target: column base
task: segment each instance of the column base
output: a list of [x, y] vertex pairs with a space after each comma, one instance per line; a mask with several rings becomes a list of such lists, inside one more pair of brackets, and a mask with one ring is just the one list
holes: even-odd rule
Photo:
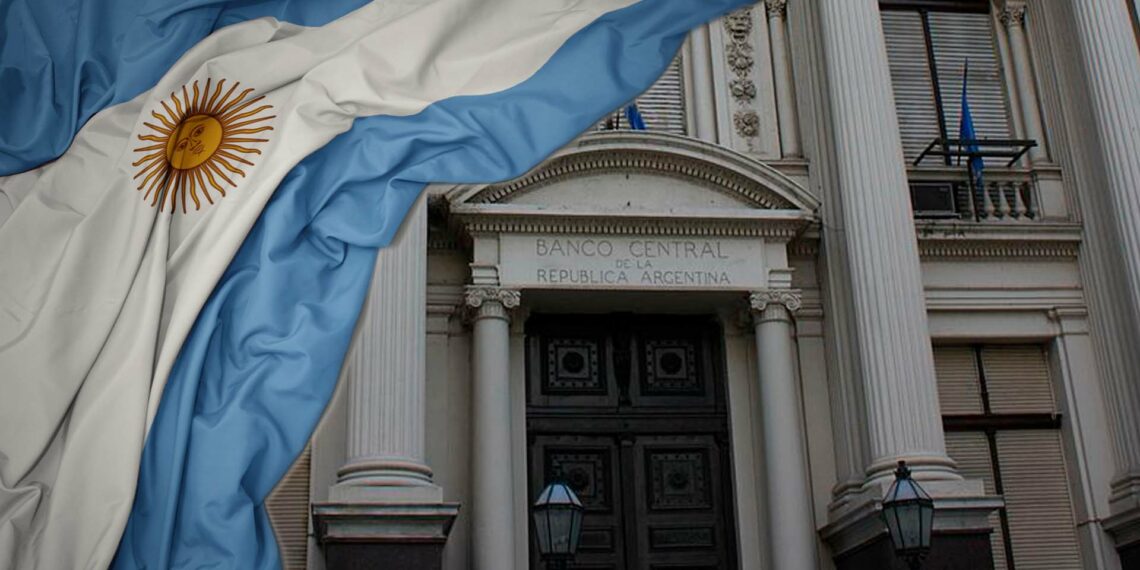
[[1103, 527], [1112, 536], [1121, 561], [1121, 567], [1126, 570], [1140, 569], [1140, 476], [1130, 476], [1113, 484], [1113, 494], [1110, 505], [1113, 514], [1102, 521]]
[[313, 505], [314, 527], [323, 552], [328, 570], [360, 570], [376, 568], [417, 570], [421, 569], [436, 570], [441, 568], [443, 548], [459, 510], [459, 505], [454, 503], [371, 503], [327, 502]]
[[[1003, 505], [1002, 498], [995, 496], [985, 496], [982, 481], [927, 481], [921, 483], [934, 500], [936, 509], [931, 551], [923, 568], [937, 569], [949, 568], [993, 569], [993, 555], [990, 540], [992, 529], [988, 518], [991, 512]], [[882, 502], [887, 486], [871, 486], [859, 494], [848, 494], [842, 504], [833, 505], [829, 524], [820, 531], [830, 548], [837, 570], [906, 570], [906, 563], [895, 556], [887, 529], [881, 518]]]

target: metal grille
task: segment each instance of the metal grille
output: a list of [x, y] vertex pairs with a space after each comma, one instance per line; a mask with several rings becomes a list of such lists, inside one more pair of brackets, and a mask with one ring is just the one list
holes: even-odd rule
[[963, 414], [980, 414], [984, 412], [981, 398], [975, 354], [971, 347], [963, 346], [959, 347], [937, 347], [935, 360], [938, 391], [942, 413], [946, 415]]
[[[1013, 139], [1002, 71], [996, 52], [996, 45], [991, 18], [988, 14], [930, 12], [928, 16], [932, 43], [948, 134], [957, 137], [961, 116], [962, 79], [967, 59], [969, 63], [967, 87], [972, 117], [979, 138]], [[1000, 158], [986, 159], [987, 164], [1004, 165], [1007, 161]]]
[[1078, 570], [1082, 568], [1073, 512], [1066, 480], [1057, 474], [1064, 474], [1065, 464], [1058, 430], [1001, 431], [997, 435], [997, 446], [1010, 527], [1011, 543], [1017, 570]]
[[994, 414], [1013, 413], [1054, 413], [1058, 411], [1054, 397], [1047, 363], [1042, 346], [989, 346], [984, 348], [982, 352], [983, 365], [985, 369], [991, 409]]
[[311, 443], [304, 450], [287, 473], [266, 499], [265, 506], [277, 539], [284, 570], [305, 570], [307, 565], [307, 555], [309, 524]]
[[933, 85], [921, 15], [917, 12], [891, 10], [882, 12], [882, 18], [892, 82], [904, 153], [908, 160], [912, 160], [935, 138], [940, 136], [937, 107], [933, 90]]
[[963, 476], [984, 481], [987, 493], [1001, 493], [1007, 502], [1005, 507], [991, 518], [995, 568], [1006, 570], [1065, 570], [1081, 568], [1081, 560], [1063, 450], [1057, 404], [1054, 398], [1046, 349], [1039, 345], [993, 345], [985, 346], [938, 346], [933, 350], [948, 453], [956, 461]]
[[[686, 116], [684, 86], [682, 70], [681, 55], [679, 54], [670, 64], [660, 78], [647, 90], [636, 98], [637, 107], [650, 131], [665, 132], [682, 135], [686, 134]], [[597, 130], [609, 130], [613, 128], [628, 129], [629, 124], [624, 112], [625, 104], [600, 122]]]
[[[940, 136], [940, 116], [947, 135], [956, 136], [959, 129], [964, 64], [969, 61], [968, 93], [978, 138], [1008, 139], [1012, 137], [1006, 92], [990, 15], [984, 13], [924, 12], [904, 10], [883, 10], [882, 19], [904, 153], [912, 161], [933, 139]], [[999, 159], [988, 159], [995, 165], [1003, 162]]]
[[[997, 494], [993, 467], [991, 461], [991, 451], [987, 435], [981, 432], [952, 432], [946, 434], [946, 444], [948, 455], [957, 463], [959, 471], [966, 479], [983, 480], [986, 494]], [[995, 570], [1009, 570], [1005, 552], [1005, 541], [999, 512], [990, 513], [989, 520], [992, 528], [991, 543]]]

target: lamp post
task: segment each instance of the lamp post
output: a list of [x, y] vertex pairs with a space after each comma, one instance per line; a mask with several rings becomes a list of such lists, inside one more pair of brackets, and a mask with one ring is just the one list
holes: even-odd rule
[[547, 564], [548, 570], [565, 570], [569, 561], [575, 556], [581, 532], [581, 524], [584, 509], [579, 499], [569, 486], [559, 481], [546, 486], [540, 494], [533, 506], [533, 517], [540, 556]]
[[911, 476], [911, 472], [904, 461], [899, 461], [895, 479], [882, 502], [882, 517], [889, 531], [896, 555], [906, 560], [910, 570], [919, 570], [930, 548], [932, 525], [934, 514], [933, 500]]

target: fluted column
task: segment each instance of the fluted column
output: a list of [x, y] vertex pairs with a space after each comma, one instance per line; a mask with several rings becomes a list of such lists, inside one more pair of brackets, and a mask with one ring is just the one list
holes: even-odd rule
[[1018, 101], [1017, 107], [1021, 113], [1021, 123], [1025, 137], [1037, 141], [1039, 145], [1029, 150], [1030, 161], [1036, 164], [1048, 162], [1048, 157], [1043, 125], [1025, 24], [1026, 8], [1024, 0], [1006, 0], [999, 13], [999, 18], [1005, 27], [1012, 61], [1010, 62], [1016, 83], [1014, 91]]
[[794, 356], [795, 351], [791, 313], [801, 306], [799, 294], [791, 291], [770, 290], [751, 293], [750, 298], [756, 340], [765, 461], [769, 540], [774, 568], [793, 570], [812, 570], [818, 567], [816, 559], [818, 551], [809, 484], [800, 392]]
[[415, 205], [391, 245], [379, 251], [370, 290], [358, 324], [357, 337], [348, 356], [347, 379], [349, 383], [347, 461], [338, 471], [338, 483], [332, 490], [333, 499], [360, 499], [369, 496], [385, 500], [397, 500], [410, 493], [418, 500], [434, 497], [439, 492], [432, 482], [432, 470], [424, 463], [425, 399], [425, 353], [427, 216], [425, 198], [421, 197]]
[[838, 233], [849, 256], [851, 297], [860, 375], [863, 383], [868, 433], [872, 463], [867, 467], [870, 480], [888, 480], [896, 460], [905, 459], [920, 477], [927, 479], [960, 479], [945, 452], [917, 248], [905, 168], [877, 0], [820, 0], [819, 7], [826, 64], [828, 96], [831, 104], [842, 231]]
[[514, 565], [516, 527], [513, 508], [514, 502], [510, 424], [509, 339], [509, 310], [518, 307], [520, 300], [520, 292], [491, 286], [469, 286], [466, 295], [466, 304], [472, 312], [473, 327], [472, 438], [472, 489], [471, 532], [473, 548], [473, 569], [478, 570], [510, 570]]
[[787, 0], [766, 0], [773, 71], [775, 87], [781, 151], [781, 155], [785, 158], [799, 157], [802, 153], [796, 108], [794, 82], [789, 47], [787, 39], [786, 24]]
[[[1097, 217], [1115, 226], [1109, 235], [1116, 237], [1116, 247], [1090, 251], [1089, 255], [1101, 255], [1101, 264], [1121, 264], [1124, 283], [1117, 287], [1117, 298], [1107, 299], [1101, 304], [1114, 315], [1098, 315], [1103, 319], [1131, 329], [1131, 338], [1136, 338], [1136, 327], [1140, 320], [1140, 151], [1140, 56], [1126, 3], [1115, 0], [1082, 0], [1071, 2], [1081, 56], [1093, 102], [1091, 113], [1100, 142], [1107, 179], [1105, 206], [1112, 211], [1099, 212]], [[1117, 473], [1113, 496], [1114, 510], [1140, 510], [1140, 371], [1133, 366], [1118, 367], [1104, 379], [1110, 418], [1113, 425]], [[1134, 356], [1120, 353], [1136, 350], [1119, 337], [1103, 339], [1114, 360], [1135, 362]], [[1113, 278], [1107, 274], [1096, 278]]]

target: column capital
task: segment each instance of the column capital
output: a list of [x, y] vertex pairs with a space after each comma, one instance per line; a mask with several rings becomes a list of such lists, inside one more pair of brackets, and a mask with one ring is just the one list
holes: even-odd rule
[[506, 319], [509, 311], [518, 307], [521, 301], [521, 291], [494, 286], [467, 286], [464, 295], [464, 305], [468, 310], [472, 319], [494, 317]]
[[787, 0], [765, 0], [767, 12], [769, 18], [786, 18]]
[[802, 306], [802, 294], [797, 290], [783, 290], [771, 289], [751, 292], [749, 295], [749, 301], [750, 309], [755, 313], [762, 313], [771, 305], [781, 305], [790, 312], [795, 312]]
[[1021, 27], [1025, 25], [1026, 13], [1027, 8], [1025, 0], [1004, 0], [998, 3], [998, 11], [999, 20], [1007, 27], [1011, 27], [1016, 26]]

